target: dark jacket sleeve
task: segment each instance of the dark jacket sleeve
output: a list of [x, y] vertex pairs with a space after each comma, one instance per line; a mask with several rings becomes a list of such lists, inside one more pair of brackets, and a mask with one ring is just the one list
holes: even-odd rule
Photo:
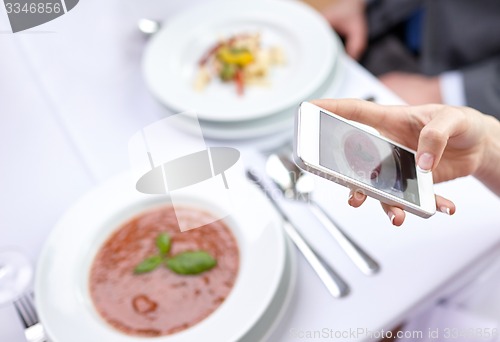
[[500, 119], [500, 55], [489, 59], [479, 64], [468, 67], [462, 70], [464, 78], [464, 87], [467, 105], [476, 109], [484, 113], [492, 115]]
[[374, 0], [369, 2], [367, 8], [367, 16], [370, 39], [376, 39], [381, 36], [394, 27], [407, 19], [423, 4], [423, 0]]

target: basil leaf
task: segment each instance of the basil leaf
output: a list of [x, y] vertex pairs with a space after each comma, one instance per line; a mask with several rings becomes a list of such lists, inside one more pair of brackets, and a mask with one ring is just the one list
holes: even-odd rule
[[187, 275], [192, 275], [201, 273], [211, 269], [217, 264], [216, 260], [209, 254], [204, 251], [187, 251], [178, 254], [171, 258], [166, 261], [166, 264], [169, 269], [178, 274]]
[[167, 255], [170, 250], [171, 246], [171, 240], [170, 236], [166, 233], [161, 233], [156, 239], [156, 245], [160, 251], [161, 255]]
[[158, 256], [153, 256], [146, 259], [139, 264], [135, 267], [134, 272], [135, 274], [139, 274], [146, 273], [152, 271], [158, 267], [161, 264], [162, 260], [161, 256], [156, 255]]

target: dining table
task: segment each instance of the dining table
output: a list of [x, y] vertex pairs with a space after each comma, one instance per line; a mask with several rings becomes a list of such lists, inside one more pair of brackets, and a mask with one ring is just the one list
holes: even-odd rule
[[[72, 11], [49, 23], [23, 32], [11, 33], [5, 11], [0, 12], [0, 247], [15, 247], [27, 255], [35, 268], [44, 243], [61, 216], [85, 193], [129, 169], [128, 141], [136, 131], [173, 113], [152, 96], [143, 79], [141, 59], [149, 38], [138, 30], [136, 22], [152, 8], [142, 10], [141, 6], [155, 6], [153, 13], [167, 25], [170, 17], [203, 1], [193, 0], [136, 1], [130, 0], [82, 0]], [[297, 250], [297, 275], [291, 302], [267, 341], [277, 342], [303, 340], [326, 341], [380, 341], [382, 331], [387, 331], [423, 312], [437, 302], [467, 288], [498, 258], [500, 242], [500, 199], [472, 176], [434, 185], [436, 192], [454, 201], [458, 210], [452, 217], [438, 212], [428, 220], [409, 214], [402, 227], [393, 227], [377, 201], [370, 198], [360, 209], [347, 205], [348, 189], [318, 177], [314, 198], [325, 207], [338, 224], [381, 265], [380, 273], [368, 276], [358, 270], [303, 203], [283, 202], [283, 206], [300, 231], [350, 285], [351, 291], [345, 298], [333, 298]], [[372, 98], [380, 104], [396, 105], [404, 103], [357, 62], [346, 55], [342, 55], [343, 80], [326, 95], [332, 98]], [[293, 139], [291, 129], [278, 135], [242, 140], [205, 139], [208, 146], [230, 146], [242, 151], [242, 163], [260, 170], [264, 169], [265, 151]], [[4, 305], [0, 310], [0, 341], [25, 342], [22, 325], [12, 305]], [[193, 138], [189, 133], [176, 132], [178, 145]]]

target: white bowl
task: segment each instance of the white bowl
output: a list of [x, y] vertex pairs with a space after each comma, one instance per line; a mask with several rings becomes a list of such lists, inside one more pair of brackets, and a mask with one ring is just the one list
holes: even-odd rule
[[[127, 174], [112, 179], [89, 193], [67, 211], [53, 230], [46, 243], [39, 259], [35, 281], [36, 303], [41, 321], [53, 342], [76, 342], [101, 341], [112, 342], [152, 340], [166, 342], [219, 341], [236, 341], [249, 333], [273, 302], [285, 274], [286, 256], [286, 242], [282, 230], [280, 218], [263, 195], [243, 178], [230, 185], [239, 191], [232, 204], [232, 214], [225, 219], [237, 240], [240, 252], [240, 268], [233, 289], [221, 306], [205, 319], [192, 327], [176, 334], [152, 338], [127, 335], [108, 325], [95, 310], [89, 292], [88, 280], [91, 265], [97, 252], [108, 236], [124, 222], [146, 209], [166, 204], [168, 197], [144, 195], [136, 191], [131, 177]], [[185, 191], [185, 200], [192, 205], [210, 211], [222, 209], [225, 202], [215, 194], [200, 194], [194, 191]]]

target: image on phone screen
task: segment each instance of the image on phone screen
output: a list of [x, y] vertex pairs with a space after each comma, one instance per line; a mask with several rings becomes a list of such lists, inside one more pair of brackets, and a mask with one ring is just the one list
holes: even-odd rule
[[320, 112], [320, 135], [319, 164], [338, 173], [420, 206], [415, 157], [414, 153], [401, 148], [383, 139], [364, 131], [323, 112]]

